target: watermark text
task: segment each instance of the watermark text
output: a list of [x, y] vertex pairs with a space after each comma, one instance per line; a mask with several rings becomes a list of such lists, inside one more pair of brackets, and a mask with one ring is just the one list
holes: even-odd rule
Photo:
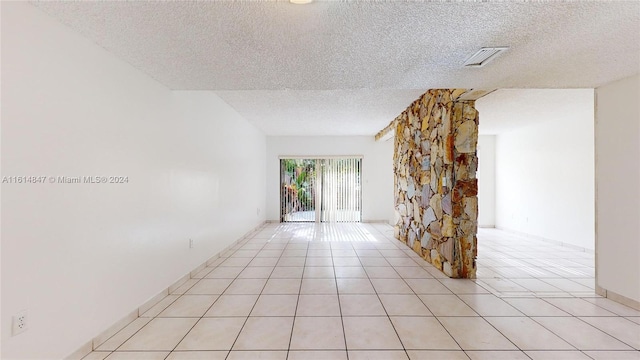
[[129, 176], [106, 176], [94, 175], [72, 176], [44, 176], [36, 175], [38, 176], [29, 175], [27, 176], [2, 176], [1, 183], [4, 184], [78, 184], [124, 184], [129, 183]]

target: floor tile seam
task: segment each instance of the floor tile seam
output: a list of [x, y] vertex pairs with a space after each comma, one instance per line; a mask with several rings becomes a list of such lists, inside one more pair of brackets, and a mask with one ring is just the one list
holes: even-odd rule
[[[562, 336], [556, 332], [546, 326], [542, 323], [535, 319], [539, 317], [530, 317], [530, 319], [545, 329], [564, 341], [566, 343], [573, 347], [574, 349], [578, 351], [583, 352], [584, 350], [577, 347]], [[591, 324], [589, 324], [583, 321], [576, 316], [570, 314], [570, 316], [560, 316], [558, 317], [569, 318], [575, 318], [581, 321], [586, 324], [591, 326]], [[619, 341], [620, 340], [610, 335], [603, 331], [592, 326], [592, 327], [601, 332]], [[558, 318], [556, 317], [551, 317], [554, 318]]]
[[435, 315], [432, 317], [441, 318], [482, 318], [486, 320], [485, 318], [514, 318], [512, 317], [520, 318], [524, 318], [529, 316], [483, 316], [476, 313], [478, 315]]
[[[225, 359], [227, 359], [231, 353], [231, 352], [236, 344], [249, 319], [251, 314], [254, 310], [267, 283], [265, 280], [265, 284], [264, 284], [260, 293], [256, 299], [256, 300], [249, 311], [239, 331], [230, 347], [229, 351]], [[236, 279], [234, 279], [229, 285], [230, 287], [233, 282]], [[274, 265], [274, 270], [273, 269], [271, 274], [272, 274], [275, 269]], [[282, 256], [282, 255], [278, 258], [279, 260]], [[228, 288], [224, 290], [226, 291], [229, 288], [227, 287]]]
[[[345, 346], [346, 358], [349, 360], [348, 347], [346, 336], [346, 332], [344, 324], [344, 316], [342, 311], [342, 307], [340, 299], [340, 290], [337, 283], [337, 277], [333, 279], [336, 287], [336, 297], [339, 309], [340, 318], [342, 329], [343, 335], [343, 339]], [[332, 262], [334, 270], [334, 276], [335, 274], [335, 262], [333, 256], [332, 258]], [[360, 262], [359, 257], [358, 260]], [[361, 263], [361, 267], [363, 267], [362, 265]], [[366, 270], [365, 273], [366, 275]]]
[[[483, 294], [481, 293], [474, 292], [470, 293], [463, 293], [457, 294], [459, 293], [454, 292], [454, 290], [447, 286], [442, 280], [449, 280], [454, 278], [435, 278], [439, 283], [450, 291], [455, 295], [464, 295]], [[492, 294], [492, 292], [481, 284], [479, 284], [475, 281], [479, 279], [465, 279], [467, 280], [471, 280], [475, 285], [480, 287], [484, 290], [491, 294]]]
[[[438, 323], [442, 328], [456, 344], [461, 351], [464, 351], [458, 340], [457, 340], [440, 320], [431, 310], [423, 300], [417, 295], [415, 295], [419, 297], [418, 298], [430, 312], [431, 312]], [[407, 355], [409, 357], [408, 352]]]
[[[527, 316], [530, 320], [541, 326], [544, 329], [548, 331], [560, 339], [568, 345], [572, 347], [574, 349], [560, 350], [540, 350], [534, 349], [522, 350], [521, 348], [521, 351], [583, 351], [572, 344], [566, 339], [550, 329], [545, 326], [541, 323], [535, 320], [533, 317]], [[568, 317], [572, 317], [577, 318], [574, 316], [544, 316], [547, 318]], [[618, 340], [618, 339], [612, 336], [614, 339]], [[541, 316], [537, 316], [535, 317], [539, 317]]]
[[[166, 352], [170, 352], [170, 350], [126, 350], [124, 351], [118, 351], [120, 352], [124, 352], [143, 353], [151, 353]], [[93, 351], [96, 352], [105, 353], [107, 352], [114, 353], [117, 351]]]
[[[590, 317], [588, 316], [575, 316], [577, 319], [586, 324], [599, 331], [620, 342], [629, 347], [631, 350], [640, 352], [640, 349], [637, 348], [623, 340], [615, 336], [604, 330], [599, 328], [592, 324], [583, 320], [582, 317]], [[602, 316], [594, 316], [594, 318], [602, 318]], [[596, 350], [586, 350], [589, 351], [598, 351]], [[624, 319], [626, 320], [631, 322], [630, 320]], [[621, 351], [626, 351], [624, 350], [618, 350]], [[612, 317], [610, 318], [614, 318], [616, 317]], [[613, 350], [609, 350], [607, 351], [611, 351]], [[620, 317], [623, 318], [625, 317]]]
[[[526, 317], [527, 315], [523, 312], [505, 300], [504, 301], [504, 297], [499, 296], [492, 294], [474, 294], [464, 293], [462, 294], [456, 294], [457, 297], [464, 303], [480, 316], [483, 317]], [[503, 315], [495, 316], [483, 315], [473, 308], [470, 303], [466, 301], [458, 295], [493, 295], [500, 300], [501, 300], [508, 306], [519, 313], [523, 315], [521, 316], [515, 316]]]
[[525, 351], [519, 350], [462, 350], [466, 356], [470, 359], [472, 359], [471, 358], [468, 353], [469, 352], [499, 352], [514, 351], [518, 351], [523, 354], [529, 359], [533, 360]]
[[[187, 295], [186, 293], [199, 282], [202, 278], [193, 280], [198, 280], [193, 284], [181, 294], [169, 294], [162, 299], [157, 303], [159, 303], [163, 300], [172, 295], [177, 295], [177, 297], [172, 301], [162, 310], [155, 315], [150, 317], [140, 316], [135, 319], [146, 318], [151, 318], [146, 324], [136, 331], [119, 345], [113, 352], [117, 351], [128, 341], [155, 319], [160, 318], [172, 318], [170, 317], [160, 317], [159, 315], [168, 308], [181, 298], [182, 296]], [[108, 339], [105, 342], [116, 336], [120, 332], [118, 332], [112, 336]], [[220, 295], [219, 294], [214, 303], [219, 299]], [[217, 266], [211, 270], [217, 268]], [[217, 295], [216, 293], [211, 295]], [[151, 310], [150, 308], [147, 312]], [[124, 330], [124, 328], [121, 330], [120, 331]]]
[[588, 358], [590, 359], [597, 360], [597, 359], [590, 355], [585, 352], [589, 351], [596, 351], [594, 352], [603, 351], [608, 351], [606, 352], [613, 351], [628, 351], [626, 350], [576, 350], [578, 351], [584, 355]]
[[[193, 276], [190, 275], [189, 279], [194, 279], [199, 280], [204, 278], [210, 273], [218, 267], [216, 266], [212, 267], [208, 266], [205, 266], [202, 270]], [[207, 273], [202, 276], [198, 277], [202, 271], [208, 270], [206, 269], [210, 269]]]
[[[246, 269], [246, 265], [238, 274], [235, 278], [234, 277], [220, 294], [211, 294], [213, 295], [217, 295], [217, 297], [215, 301], [210, 305], [201, 317], [202, 318], [206, 317], [205, 316], [218, 301], [224, 294], [228, 288], [232, 285], [235, 280], [239, 279], [239, 275]], [[183, 294], [186, 295], [188, 294]]]
[[[586, 274], [582, 273], [578, 274], [574, 274], [575, 276], [570, 275], [572, 274], [563, 273], [559, 272], [561, 271], [553, 271], [558, 269], [553, 267], [550, 267], [546, 269], [551, 272], [556, 274], [565, 279], [571, 280], [573, 278], [589, 278], [591, 277], [590, 274]], [[577, 276], [579, 275], [584, 275], [582, 276]], [[573, 277], [568, 277], [571, 276]]]
[[79, 359], [81, 360], [85, 360], [89, 359], [89, 356], [94, 353], [98, 352], [103, 353], [107, 353], [107, 355], [103, 358], [105, 359], [110, 356], [113, 352], [114, 351], [102, 351], [92, 350], [91, 352]]
[[592, 301], [584, 300], [592, 304], [600, 307], [604, 309], [621, 317], [640, 317], [640, 311], [620, 303], [615, 302], [612, 300], [599, 296], [597, 297], [593, 297], [593, 299], [602, 299], [609, 300], [615, 304], [615, 305], [619, 305], [629, 309], [637, 313], [635, 314], [637, 315], [621, 315], [600, 305], [595, 302], [590, 302]]
[[[557, 286], [550, 283], [544, 280], [545, 279], [561, 279], [570, 281], [575, 284], [578, 285], [585, 287], [588, 287], [584, 285], [574, 281], [570, 278], [563, 277], [557, 278], [552, 278], [546, 277], [548, 278], [540, 278], [538, 279], [552, 286], [557, 287]], [[562, 290], [561, 288], [561, 291], [565, 292], [569, 292], [570, 291]], [[592, 277], [586, 277], [586, 279], [592, 279]], [[594, 277], [593, 279], [595, 279]]]
[[[509, 278], [509, 280], [519, 280], [529, 280], [531, 279], [541, 281], [550, 286], [557, 289], [558, 292], [566, 292], [562, 290], [553, 285], [543, 281], [536, 277], [532, 277], [534, 278]], [[551, 291], [536, 291], [526, 287], [527, 286], [516, 283], [518, 285], [530, 291], [531, 292], [553, 292]]]
[[[463, 294], [457, 294], [447, 287], [447, 289], [449, 289], [456, 298], [472, 310], [477, 316], [470, 316], [473, 317], [480, 317], [485, 318], [480, 314], [459, 296], [460, 295], [465, 295]], [[446, 285], [442, 284], [442, 285], [446, 287]], [[463, 316], [466, 317], [470, 317], [468, 316]], [[426, 304], [425, 305], [426, 307]]]
[[[586, 302], [591, 305], [595, 306], [612, 314], [614, 314], [611, 316], [609, 315], [593, 316], [575, 315], [566, 310], [565, 310], [554, 304], [548, 301], [547, 299], [552, 299], [548, 297], [540, 297], [538, 298], [549, 304], [570, 315], [573, 317], [581, 317], [579, 316], [588, 317], [624, 317], [622, 316], [614, 313], [594, 303], [590, 302]], [[578, 297], [573, 296], [571, 297], [551, 297], [554, 299], [580, 299], [584, 301], [587, 301], [585, 300]]]
[[188, 335], [195, 327], [201, 320], [203, 318], [201, 318], [194, 322], [194, 323], [189, 329], [176, 344], [173, 348], [173, 349], [169, 351], [169, 352], [165, 358], [166, 359], [171, 353], [177, 349], [177, 348], [184, 340]]
[[[113, 350], [110, 351], [114, 352], [119, 351], [120, 348], [126, 343], [130, 340], [143, 329], [147, 326], [154, 320], [159, 317], [158, 316], [164, 309], [156, 315], [152, 317], [145, 317], [145, 319], [150, 319], [146, 324], [142, 326], [132, 334], [128, 337], [119, 345]], [[101, 346], [126, 328], [127, 327], [125, 327], [112, 336], [106, 341], [101, 345]], [[179, 295], [175, 300], [170, 303], [165, 309], [172, 305], [179, 297]], [[141, 319], [140, 315], [136, 320]], [[128, 326], [134, 322], [135, 322], [135, 320], [129, 324]]]
[[[380, 297], [377, 290], [373, 284], [369, 275], [365, 269], [365, 273], [373, 289], [375, 294], [383, 309], [386, 315], [386, 317], [391, 325], [402, 347], [407, 358], [410, 358], [406, 348], [402, 340], [396, 327], [391, 319], [385, 306], [384, 303]], [[405, 284], [413, 291], [409, 285], [405, 283]], [[346, 338], [345, 340], [345, 345], [346, 343]]]
[[525, 353], [528, 357], [528, 353], [527, 355], [526, 352], [578, 352], [590, 359], [595, 359], [582, 351], [577, 349], [572, 350], [566, 349], [568, 350], [526, 350]]
[[[203, 294], [206, 295], [218, 295], [218, 297], [214, 303], [209, 307], [212, 307], [218, 300], [221, 296], [226, 294], [225, 293], [229, 288], [235, 281], [240, 279], [239, 276], [248, 266], [249, 265], [246, 265], [242, 267], [242, 269], [235, 277], [231, 278], [232, 277], [224, 278], [207, 278], [205, 279], [216, 280], [216, 279], [220, 280], [222, 279], [227, 280], [231, 279], [231, 280], [227, 286], [219, 293], [221, 294]], [[199, 279], [189, 290], [198, 283], [204, 279]], [[190, 294], [193, 295], [204, 295], [202, 294]], [[190, 295], [185, 293], [181, 295]], [[239, 267], [241, 266], [236, 266]]]
[[[233, 283], [234, 281], [238, 279], [239, 275], [247, 268], [247, 264], [243, 268], [233, 280], [229, 282], [229, 283], [221, 293], [222, 294], [210, 294], [213, 295], [217, 295], [217, 297], [215, 301], [210, 305], [189, 330], [185, 334], [182, 338], [176, 345], [172, 351], [175, 351], [179, 345], [187, 336], [200, 321], [205, 318], [205, 316], [226, 291]], [[193, 286], [194, 286], [203, 279], [199, 279]], [[248, 315], [243, 324], [243, 328], [248, 318]], [[189, 295], [185, 293], [180, 296]], [[241, 333], [238, 333], [237, 337], [236, 335], [236, 341], [239, 334]], [[233, 345], [232, 343], [232, 347], [235, 343], [235, 340]], [[254, 305], [255, 307], [255, 302]], [[206, 317], [209, 318], [211, 317]], [[231, 350], [230, 348], [229, 351]]]
[[[373, 315], [369, 315], [365, 314], [366, 315], [342, 315], [343, 318], [353, 318], [372, 317], [385, 318], [389, 318], [390, 315], [384, 314]], [[417, 317], [433, 317], [431, 316], [414, 316]], [[344, 296], [349, 296], [353, 294], [351, 294], [344, 294]], [[395, 316], [394, 314], [394, 317], [402, 317], [400, 316]], [[375, 295], [373, 294], [366, 294], [369, 295]], [[411, 317], [409, 316], [404, 316], [407, 317]]]
[[[161, 310], [156, 315], [152, 316], [145, 316], [143, 315], [150, 311], [153, 307], [149, 309], [144, 313], [136, 318], [136, 320], [140, 318], [151, 318], [152, 320], [158, 317], [164, 311], [170, 306], [174, 304], [178, 299], [184, 295], [184, 293], [182, 294], [169, 294], [159, 301], [154, 306], [154, 307], [160, 304], [160, 302], [172, 295], [176, 296], [176, 298], [172, 301], [165, 307]], [[195, 285], [198, 281], [196, 281], [189, 289], [185, 290], [185, 292]], [[112, 337], [116, 335], [114, 333], [114, 335]]]
[[[618, 339], [612, 336], [613, 338], [615, 338], [615, 339], [620, 341], [620, 339]], [[182, 295], [186, 295], [186, 294], [182, 294]], [[346, 343], [346, 339], [345, 339], [345, 343]], [[603, 331], [599, 329], [598, 330]], [[589, 325], [591, 325], [590, 323]], [[245, 266], [246, 269], [246, 266]], [[606, 334], [609, 335], [609, 334]], [[194, 286], [195, 284], [193, 286]], [[174, 300], [174, 301], [176, 301]], [[341, 316], [342, 317], [342, 315]], [[344, 325], [343, 326], [344, 327]], [[335, 267], [335, 266], [334, 267]], [[336, 284], [337, 285], [337, 284]], [[446, 286], [446, 285], [445, 285]], [[375, 290], [375, 289], [374, 289]], [[299, 294], [298, 294], [299, 295]], [[298, 296], [299, 297], [299, 296]], [[177, 299], [176, 299], [177, 300]], [[254, 304], [255, 305], [255, 304]], [[552, 304], [553, 305], [553, 304]], [[384, 305], [383, 305], [384, 306]], [[426, 305], [425, 306], [426, 306]], [[427, 307], [428, 308], [428, 307]], [[606, 309], [605, 309], [606, 310]], [[484, 317], [483, 317], [484, 318]], [[596, 329], [597, 329], [597, 328]], [[548, 329], [547, 329], [548, 330]], [[611, 336], [611, 335], [610, 335]], [[126, 341], [125, 342], [126, 342]]]
[[[470, 308], [471, 308], [473, 312], [477, 314], [478, 316], [473, 316], [471, 317], [475, 318], [479, 317], [480, 318], [490, 326], [493, 328], [503, 337], [519, 350], [524, 351], [508, 337], [504, 334], [486, 319], [485, 316], [484, 316], [480, 314], [459, 296], [459, 295], [463, 295], [454, 293], [455, 296], [466, 305]], [[462, 348], [458, 342], [458, 346], [464, 351], [466, 350]], [[440, 323], [440, 321], [436, 315], [436, 317], [439, 321]], [[450, 333], [451, 337], [455, 339]], [[442, 323], [440, 324], [444, 327]], [[508, 304], [507, 302], [507, 305], [512, 306]], [[445, 286], [447, 285], [442, 284]], [[520, 310], [515, 309], [518, 311]], [[525, 316], [522, 317], [526, 317], [526, 314]], [[457, 344], [457, 339], [456, 342]]]
[[[300, 297], [304, 275], [305, 270], [307, 261], [307, 256], [305, 256], [305, 260], [302, 267], [303, 267], [303, 272], [301, 278], [296, 301], [296, 305], [293, 314], [293, 319], [290, 336], [289, 337], [289, 341], [287, 347], [287, 354], [286, 358], [288, 359], [289, 357], [289, 353], [291, 349], [291, 345], [295, 326], [297, 317], [297, 312], [299, 304]], [[309, 251], [308, 246], [306, 251], [307, 255], [308, 255]]]

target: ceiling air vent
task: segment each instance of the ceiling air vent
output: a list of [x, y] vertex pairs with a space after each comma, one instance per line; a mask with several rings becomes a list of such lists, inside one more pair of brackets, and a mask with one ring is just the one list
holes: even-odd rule
[[481, 67], [485, 65], [501, 53], [508, 49], [508, 47], [486, 47], [479, 50], [465, 61], [464, 66], [467, 67]]

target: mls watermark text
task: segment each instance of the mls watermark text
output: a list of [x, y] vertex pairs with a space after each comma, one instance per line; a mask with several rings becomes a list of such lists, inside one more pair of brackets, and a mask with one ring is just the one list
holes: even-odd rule
[[129, 183], [129, 176], [97, 176], [93, 175], [79, 176], [33, 176], [2, 176], [1, 184], [6, 184], [124, 184]]

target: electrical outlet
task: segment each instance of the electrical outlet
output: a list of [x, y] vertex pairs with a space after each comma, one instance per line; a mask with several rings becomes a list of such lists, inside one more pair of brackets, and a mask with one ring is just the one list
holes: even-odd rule
[[28, 319], [27, 312], [28, 311], [24, 310], [19, 313], [13, 316], [12, 327], [12, 336], [15, 336], [27, 330], [28, 328]]
[[194, 248], [194, 243], [193, 239], [189, 239], [189, 248]]

